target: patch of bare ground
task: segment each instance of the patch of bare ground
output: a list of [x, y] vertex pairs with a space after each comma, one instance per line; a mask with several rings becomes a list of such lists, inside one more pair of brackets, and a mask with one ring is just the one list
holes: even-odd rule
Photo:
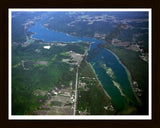
[[132, 44], [132, 42], [128, 41], [126, 41], [122, 42], [122, 41], [117, 39], [113, 39], [112, 41], [112, 45], [117, 46], [121, 46], [125, 48], [126, 49], [138, 52], [139, 51], [143, 52], [142, 51], [142, 48], [141, 50], [139, 44], [142, 42], [140, 41], [139, 40], [137, 44]]
[[24, 70], [28, 70], [33, 66], [33, 62], [31, 61], [27, 61], [21, 60], [20, 66], [21, 64]]
[[32, 67], [34, 66], [32, 65], [39, 64], [46, 66], [48, 65], [48, 61], [37, 61], [36, 63], [31, 61], [26, 60], [28, 61], [22, 60], [21, 61], [17, 66], [23, 65], [22, 66], [24, 70], [28, 70]]
[[78, 114], [81, 115], [89, 115], [91, 114], [87, 112], [87, 109], [83, 111], [78, 111]]
[[138, 56], [143, 60], [143, 61], [148, 62], [148, 57], [149, 59], [148, 54], [149, 53], [141, 53], [143, 54]]
[[65, 52], [71, 57], [68, 59], [62, 59], [62, 63], [63, 62], [67, 63], [71, 65], [76, 65], [81, 62], [83, 58], [83, 54], [80, 54], [73, 51], [68, 51], [70, 52]]
[[36, 54], [37, 53], [40, 53], [42, 51], [39, 49], [35, 49]]
[[54, 106], [56, 107], [52, 107], [52, 109], [48, 110], [46, 114], [49, 115], [73, 115], [73, 109], [69, 106], [60, 107]]
[[108, 104], [108, 106], [104, 106], [104, 109], [110, 111], [115, 111], [115, 110], [112, 104]]
[[127, 49], [138, 52], [139, 51], [141, 51], [140, 46], [136, 44], [135, 45], [131, 45], [127, 48], [125, 49]]
[[48, 61], [37, 61], [37, 64], [47, 65], [48, 63]]
[[60, 43], [55, 43], [55, 46], [62, 46], [62, 47], [67, 45], [68, 44]]
[[38, 96], [40, 95], [43, 96], [47, 95], [48, 92], [47, 91], [43, 91], [43, 90], [38, 89], [34, 91], [33, 94], [33, 95]]
[[56, 87], [53, 88], [48, 92], [40, 90], [37, 90], [33, 93], [37, 96], [38, 95], [47, 95], [48, 97], [48, 98], [43, 105], [40, 106], [40, 110], [35, 111], [35, 114], [40, 115], [73, 115], [73, 109], [74, 101], [72, 100], [74, 100], [73, 96], [74, 98], [74, 93], [71, 88], [72, 87], [62, 88], [60, 89]]

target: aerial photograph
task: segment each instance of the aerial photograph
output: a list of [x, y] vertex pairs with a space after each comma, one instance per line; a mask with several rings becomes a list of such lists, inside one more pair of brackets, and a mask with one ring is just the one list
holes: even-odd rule
[[10, 107], [11, 116], [22, 115], [54, 115], [52, 116], [61, 115], [87, 116], [92, 115], [96, 116], [123, 115], [149, 115], [149, 29], [149, 11], [130, 11], [90, 10], [77, 9], [51, 10], [25, 10], [21, 9], [17, 10], [13, 9], [10, 13], [10, 33], [11, 33], [9, 45], [11, 46], [11, 61]]

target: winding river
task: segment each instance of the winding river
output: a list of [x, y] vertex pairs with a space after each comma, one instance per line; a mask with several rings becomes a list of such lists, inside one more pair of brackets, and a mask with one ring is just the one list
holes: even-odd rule
[[[128, 109], [128, 108], [137, 106], [138, 103], [131, 87], [130, 81], [125, 68], [119, 61], [112, 52], [106, 49], [104, 49], [100, 51], [100, 53], [95, 56], [90, 62], [90, 63], [103, 87], [108, 94], [111, 98], [113, 103], [114, 108], [118, 111], [122, 111]], [[36, 22], [35, 25], [28, 30], [29, 31], [34, 33], [32, 36], [33, 39], [38, 39], [43, 40], [46, 42], [57, 42], [55, 41], [64, 42], [69, 42], [67, 43], [74, 42], [81, 42], [79, 41], [93, 42], [90, 47], [90, 51], [91, 53], [94, 48], [96, 48], [99, 43], [104, 44], [105, 42], [93, 38], [79, 37], [74, 37], [64, 33], [53, 31], [55, 30], [49, 30], [41, 25], [41, 22], [46, 19], [44, 18]]]

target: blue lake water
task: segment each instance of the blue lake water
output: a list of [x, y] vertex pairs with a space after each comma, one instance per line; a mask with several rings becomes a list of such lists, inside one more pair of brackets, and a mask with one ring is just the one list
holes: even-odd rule
[[[102, 49], [90, 62], [93, 68], [94, 69], [99, 80], [102, 84], [103, 88], [104, 88], [111, 98], [113, 103], [114, 108], [118, 111], [122, 111], [128, 108], [129, 107], [136, 106], [137, 102], [137, 101], [131, 87], [131, 85], [129, 81], [128, 76], [124, 67], [110, 51], [106, 49]], [[75, 37], [68, 35], [64, 33], [56, 32], [52, 30], [49, 30], [41, 25], [41, 22], [46, 19], [43, 19], [36, 22], [35, 25], [28, 30], [29, 31], [33, 32], [32, 38], [37, 39], [43, 40], [47, 42], [54, 42], [58, 41], [63, 42], [69, 42], [67, 43], [74, 42], [78, 42], [82, 41], [91, 42], [95, 42], [91, 44], [90, 51], [92, 54], [93, 49], [97, 48], [97, 45], [100, 44], [104, 44], [105, 42], [92, 38], [80, 37]], [[107, 67], [111, 68], [114, 73], [114, 81], [118, 83], [119, 83], [120, 86], [122, 90], [123, 94], [125, 94], [125, 96], [122, 95], [120, 91], [113, 83], [113, 79], [107, 74], [105, 69], [103, 65], [105, 64]]]

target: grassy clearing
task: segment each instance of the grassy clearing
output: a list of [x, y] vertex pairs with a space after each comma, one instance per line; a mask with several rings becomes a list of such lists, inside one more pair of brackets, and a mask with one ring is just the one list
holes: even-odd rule
[[58, 56], [55, 54], [52, 59], [53, 62], [56, 58]]
[[64, 53], [66, 52], [61, 52], [60, 55], [67, 56], [70, 54]]

